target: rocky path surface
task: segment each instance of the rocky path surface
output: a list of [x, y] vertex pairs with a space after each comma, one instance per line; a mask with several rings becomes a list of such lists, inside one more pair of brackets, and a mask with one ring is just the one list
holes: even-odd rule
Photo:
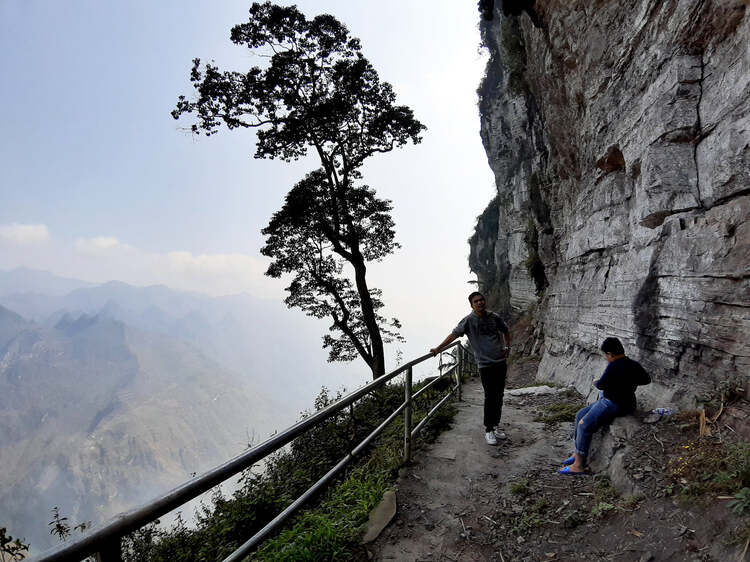
[[[592, 460], [597, 447], [607, 459], [620, 458], [609, 467], [592, 461], [593, 471], [582, 477], [560, 476], [555, 471], [571, 449], [572, 422], [535, 422], [564, 404], [574, 411], [582, 404], [580, 395], [510, 396], [506, 391], [502, 422], [507, 438], [497, 446], [486, 445], [481, 421], [483, 396], [480, 380], [471, 377], [466, 384], [452, 428], [415, 453], [412, 465], [403, 468], [396, 489], [396, 515], [375, 541], [366, 545], [361, 557], [380, 561], [427, 562], [515, 561], [717, 562], [746, 560], [750, 544], [750, 513], [736, 517], [726, 506], [732, 496], [716, 488], [720, 479], [750, 470], [749, 447], [741, 448], [750, 418], [750, 404], [742, 400], [729, 407], [721, 424], [714, 424], [714, 437], [698, 439], [698, 416], [689, 413], [646, 424], [644, 415], [622, 418], [593, 442]], [[534, 363], [511, 362], [509, 387], [533, 386]], [[729, 453], [742, 456], [729, 464]]]
[[496, 446], [485, 444], [482, 422], [482, 388], [478, 378], [471, 378], [463, 389], [463, 402], [458, 404], [458, 411], [452, 428], [442, 434], [438, 440], [418, 452], [412, 465], [402, 471], [397, 490], [398, 511], [396, 517], [368, 550], [375, 560], [421, 561], [454, 560], [508, 560], [492, 538], [493, 528], [497, 523], [492, 519], [498, 508], [499, 489], [527, 472], [530, 467], [547, 466], [551, 472], [566, 455], [570, 446], [569, 429], [547, 429], [542, 423], [533, 421], [533, 414], [522, 407], [523, 399], [505, 396], [502, 427], [508, 437]]

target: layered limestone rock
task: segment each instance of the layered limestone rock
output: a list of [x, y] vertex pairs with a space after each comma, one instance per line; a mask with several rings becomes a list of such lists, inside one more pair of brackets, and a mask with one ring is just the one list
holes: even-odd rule
[[490, 20], [482, 21], [483, 38], [491, 56], [480, 92], [481, 133], [499, 193], [481, 216], [471, 243], [470, 265], [496, 308], [522, 310], [537, 306], [536, 346], [542, 354], [540, 378], [574, 383], [585, 394], [604, 365], [597, 348], [604, 336], [619, 336], [631, 357], [640, 360], [652, 374], [655, 382], [643, 391], [644, 404], [694, 406], [696, 398], [710, 393], [727, 380], [747, 381], [750, 370], [750, 47], [750, 11], [742, 1], [642, 0], [632, 3], [545, 0], [501, 3], [497, 0]]

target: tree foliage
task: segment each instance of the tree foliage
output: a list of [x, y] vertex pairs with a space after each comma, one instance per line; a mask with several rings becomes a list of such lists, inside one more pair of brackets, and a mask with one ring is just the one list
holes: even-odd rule
[[[346, 27], [331, 15], [320, 15], [308, 20], [295, 6], [283, 7], [268, 2], [251, 4], [249, 21], [232, 28], [231, 41], [266, 59], [264, 67], [255, 66], [246, 72], [222, 71], [195, 58], [190, 76], [198, 96], [192, 100], [180, 95], [173, 117], [192, 114], [198, 119], [190, 129], [212, 135], [222, 124], [229, 128], [255, 128], [257, 139], [255, 157], [291, 161], [314, 152], [321, 167], [307, 175], [290, 192], [283, 208], [275, 214], [263, 232], [268, 236], [263, 252], [273, 260], [267, 274], [274, 277], [289, 273], [294, 274], [286, 304], [301, 308], [314, 317], [331, 317], [333, 335], [324, 336], [324, 345], [330, 348], [330, 360], [349, 360], [358, 355], [364, 359], [377, 377], [384, 373], [383, 341], [397, 337], [398, 321], [387, 323], [377, 312], [382, 306], [379, 290], [367, 287], [366, 263], [383, 257], [396, 249], [389, 201], [377, 198], [373, 190], [361, 184], [361, 167], [368, 157], [404, 146], [408, 142], [419, 143], [424, 126], [415, 119], [410, 108], [398, 105], [391, 85], [380, 80], [376, 71], [362, 54], [359, 40], [350, 36]], [[348, 276], [343, 270], [344, 262], [351, 266]]]
[[60, 514], [59, 506], [55, 506], [52, 510], [53, 519], [47, 524], [50, 528], [50, 534], [58, 537], [61, 542], [65, 540], [71, 535], [71, 528], [68, 522], [68, 518]]
[[13, 538], [11, 535], [7, 534], [6, 528], [0, 526], [0, 562], [13, 562], [23, 560], [28, 554], [29, 544], [24, 543], [22, 539]]
[[[337, 228], [335, 216], [344, 212], [336, 207], [339, 203], [326, 186], [327, 179], [323, 170], [317, 170], [309, 174], [290, 191], [281, 210], [274, 214], [268, 226], [262, 232], [268, 237], [262, 253], [274, 259], [267, 273], [274, 278], [285, 274], [294, 274], [285, 303], [290, 307], [298, 307], [314, 318], [331, 318], [330, 333], [323, 337], [324, 347], [329, 349], [329, 361], [350, 361], [360, 355], [371, 367], [375, 361], [370, 334], [363, 316], [360, 295], [342, 271], [345, 262], [340, 258], [342, 254], [351, 259], [347, 240], [358, 238], [360, 252], [365, 260], [379, 260], [396, 246], [390, 202], [377, 198], [374, 192], [366, 186], [350, 188], [347, 193], [348, 213], [353, 217], [352, 221]], [[384, 341], [402, 340], [397, 331], [400, 325], [395, 318], [388, 321], [378, 313], [383, 306], [380, 289], [369, 289], [372, 309]]]

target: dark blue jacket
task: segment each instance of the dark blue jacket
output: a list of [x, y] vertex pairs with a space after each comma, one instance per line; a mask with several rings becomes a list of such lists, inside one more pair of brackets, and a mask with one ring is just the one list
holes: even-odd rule
[[650, 376], [638, 362], [627, 357], [622, 357], [609, 363], [601, 377], [595, 384], [596, 388], [602, 390], [605, 398], [609, 399], [618, 406], [620, 415], [631, 414], [636, 408], [635, 390], [637, 386], [649, 384], [651, 380]]

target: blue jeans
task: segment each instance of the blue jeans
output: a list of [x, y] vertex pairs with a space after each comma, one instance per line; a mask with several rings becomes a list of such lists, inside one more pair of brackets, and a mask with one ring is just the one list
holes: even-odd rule
[[575, 434], [575, 452], [585, 458], [587, 458], [593, 434], [600, 428], [610, 424], [619, 415], [619, 409], [617, 405], [610, 400], [605, 398], [601, 398], [580, 410], [576, 415]]

